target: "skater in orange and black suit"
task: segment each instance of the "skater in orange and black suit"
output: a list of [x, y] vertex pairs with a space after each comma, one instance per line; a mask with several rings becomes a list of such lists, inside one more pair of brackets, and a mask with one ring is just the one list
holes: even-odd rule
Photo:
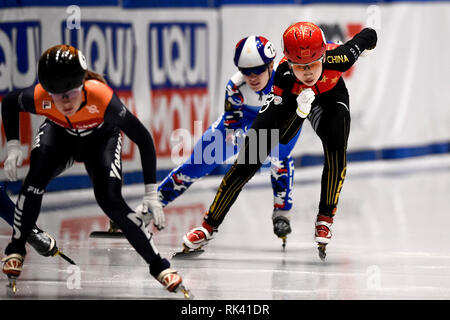
[[[127, 109], [100, 75], [87, 70], [86, 60], [81, 52], [72, 46], [58, 45], [46, 50], [40, 58], [38, 66], [39, 83], [28, 88], [11, 92], [4, 97], [2, 108], [2, 116], [7, 140], [9, 163], [14, 164], [8, 168], [10, 176], [16, 177], [16, 163], [19, 144], [19, 112], [29, 112], [46, 117], [35, 138], [30, 155], [30, 167], [20, 192], [16, 205], [12, 239], [5, 252], [3, 272], [10, 277], [19, 277], [26, 252], [25, 243], [38, 217], [44, 192], [49, 182], [76, 161], [83, 162], [93, 185], [96, 200], [106, 215], [118, 225], [130, 243], [149, 265], [150, 273], [170, 291], [176, 290], [183, 281], [176, 271], [170, 268], [170, 263], [159, 255], [147, 226], [152, 218], [156, 227], [160, 229], [164, 228], [164, 212], [157, 198], [156, 169], [156, 154], [151, 134], [135, 116]], [[138, 215], [127, 204], [122, 197], [121, 130], [138, 146], [140, 152], [145, 186], [145, 194], [141, 204], [151, 213]]]

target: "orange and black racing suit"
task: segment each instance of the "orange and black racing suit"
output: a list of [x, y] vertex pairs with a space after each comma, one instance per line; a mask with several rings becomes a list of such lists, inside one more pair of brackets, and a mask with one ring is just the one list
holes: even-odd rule
[[155, 276], [168, 267], [167, 259], [162, 259], [153, 244], [151, 235], [124, 200], [121, 194], [122, 182], [121, 131], [137, 144], [140, 152], [145, 185], [156, 183], [156, 154], [151, 134], [143, 125], [122, 103], [109, 86], [97, 80], [86, 80], [82, 89], [83, 101], [80, 107], [73, 116], [65, 116], [57, 110], [51, 96], [38, 84], [25, 89], [13, 91], [6, 95], [2, 102], [2, 116], [7, 140], [19, 139], [19, 112], [29, 112], [46, 117], [34, 140], [30, 156], [30, 167], [20, 192], [16, 206], [12, 241], [5, 250], [5, 254], [16, 253], [25, 254], [25, 242], [39, 215], [43, 194], [49, 182], [55, 177], [72, 165], [73, 161], [83, 162], [93, 185], [96, 200], [106, 215], [118, 225], [131, 244], [150, 266], [150, 273]]

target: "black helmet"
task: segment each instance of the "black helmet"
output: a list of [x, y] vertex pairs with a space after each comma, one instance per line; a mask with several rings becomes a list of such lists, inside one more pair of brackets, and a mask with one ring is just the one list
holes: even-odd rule
[[45, 90], [50, 93], [62, 93], [81, 86], [83, 83], [87, 68], [85, 57], [77, 48], [67, 45], [57, 45], [46, 50], [39, 59], [38, 68], [38, 78], [40, 83]]

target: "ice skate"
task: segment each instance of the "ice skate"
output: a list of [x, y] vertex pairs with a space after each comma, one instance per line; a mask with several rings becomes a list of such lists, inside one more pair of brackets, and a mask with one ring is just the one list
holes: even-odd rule
[[20, 276], [24, 259], [24, 256], [17, 254], [10, 254], [2, 259], [3, 265], [3, 273], [7, 275], [9, 283], [7, 286], [8, 295], [14, 295], [17, 291], [16, 283], [16, 279]]
[[213, 240], [213, 235], [214, 231], [212, 227], [205, 222], [204, 222], [201, 227], [195, 228], [190, 231], [185, 235], [183, 237], [183, 248], [181, 252], [178, 252], [173, 255], [173, 258], [177, 257], [196, 256], [204, 252], [203, 248], [212, 238]]
[[289, 217], [288, 212], [286, 212], [274, 211], [272, 218], [273, 222], [273, 230], [276, 236], [280, 238], [281, 239], [283, 243], [282, 244], [283, 250], [285, 250], [287, 239], [287, 235], [291, 233], [290, 221]]
[[331, 226], [333, 222], [333, 218], [328, 216], [318, 215], [315, 224], [315, 240], [318, 244], [319, 257], [323, 262], [326, 257], [326, 247], [330, 241], [332, 236], [331, 230]]
[[94, 238], [123, 238], [124, 236], [119, 227], [114, 221], [110, 220], [110, 225], [108, 231], [92, 231], [89, 237]]
[[54, 256], [58, 255], [71, 264], [75, 265], [75, 262], [60, 251], [56, 245], [56, 241], [51, 235], [35, 226], [32, 230], [27, 240], [28, 243], [41, 255], [45, 257]]
[[169, 268], [164, 270], [157, 276], [157, 280], [170, 292], [182, 292], [185, 298], [188, 299], [192, 299], [193, 295], [185, 287], [182, 283], [182, 278], [178, 273], [177, 271], [171, 268]]

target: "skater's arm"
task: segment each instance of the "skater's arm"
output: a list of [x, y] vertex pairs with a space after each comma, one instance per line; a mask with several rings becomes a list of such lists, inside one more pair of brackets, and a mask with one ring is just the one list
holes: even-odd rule
[[114, 94], [105, 112], [105, 122], [111, 123], [118, 126], [139, 148], [145, 184], [156, 184], [156, 153], [154, 143], [151, 134], [145, 127], [123, 104], [115, 94]]
[[3, 98], [2, 103], [2, 120], [4, 125], [6, 138], [7, 141], [14, 140], [19, 140], [19, 112], [30, 112], [35, 113], [34, 100], [34, 86], [25, 89], [15, 90], [10, 92]]
[[298, 95], [295, 87], [296, 79], [289, 67], [286, 61], [280, 64], [276, 72], [272, 91], [254, 122], [253, 123], [252, 128], [265, 128], [279, 130], [278, 134], [280, 143], [287, 143], [293, 137], [294, 137], [303, 124], [304, 118], [299, 117], [296, 112], [297, 108], [297, 99]]
[[227, 129], [236, 129], [241, 127], [243, 115], [242, 106], [244, 102], [244, 98], [243, 95], [239, 89], [240, 85], [241, 85], [245, 82], [241, 73], [239, 71], [229, 80], [226, 87], [224, 109], [224, 124]]
[[377, 34], [375, 30], [370, 28], [365, 28], [351, 39], [344, 44], [339, 46], [335, 49], [326, 51], [326, 55], [324, 63], [324, 69], [335, 70], [345, 72], [353, 65], [364, 50], [371, 50], [375, 48], [377, 41]]

